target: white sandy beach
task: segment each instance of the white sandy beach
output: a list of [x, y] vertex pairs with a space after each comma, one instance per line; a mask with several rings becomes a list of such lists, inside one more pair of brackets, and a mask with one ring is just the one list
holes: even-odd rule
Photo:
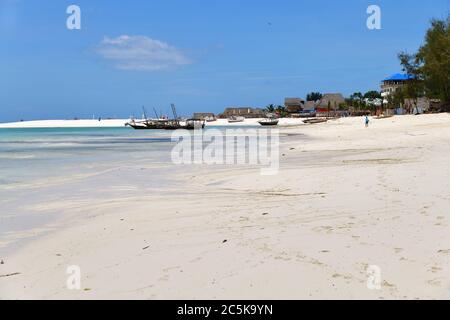
[[[28, 206], [27, 210], [36, 216], [51, 211], [61, 212], [61, 218], [48, 227], [48, 232], [36, 232], [37, 236], [10, 252], [0, 254], [0, 299], [9, 299], [320, 299], [450, 299], [450, 114], [433, 115], [403, 116], [377, 120], [373, 119], [369, 128], [364, 128], [363, 118], [345, 118], [322, 124], [282, 128], [279, 174], [268, 177], [260, 175], [260, 168], [243, 166], [191, 166], [175, 177], [179, 183], [172, 186], [162, 186], [159, 193], [139, 193], [132, 179], [116, 184], [102, 185], [83, 199], [70, 195]], [[66, 268], [71, 265], [81, 266], [81, 290], [68, 290], [66, 286]], [[381, 271], [381, 290], [367, 289], [367, 267], [377, 265]], [[145, 165], [129, 161], [120, 167], [102, 173], [107, 176], [125, 168], [138, 177], [146, 174]], [[71, 179], [63, 179], [51, 182], [62, 188], [70, 183]], [[121, 196], [111, 196], [107, 191], [120, 190]], [[309, 140], [296, 139], [297, 134], [305, 134]], [[78, 183], [82, 182], [85, 177], [77, 177]], [[36, 184], [35, 191], [43, 185]]]

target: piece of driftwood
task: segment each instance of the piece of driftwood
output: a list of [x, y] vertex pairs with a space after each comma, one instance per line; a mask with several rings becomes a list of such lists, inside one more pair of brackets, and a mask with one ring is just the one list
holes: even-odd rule
[[9, 277], [17, 275], [21, 275], [20, 274], [19, 272], [15, 272], [15, 273], [8, 274], [0, 275], [0, 278], [5, 277]]

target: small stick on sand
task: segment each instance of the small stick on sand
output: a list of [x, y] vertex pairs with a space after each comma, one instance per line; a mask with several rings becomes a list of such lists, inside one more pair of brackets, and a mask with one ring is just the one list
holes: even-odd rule
[[9, 274], [0, 275], [0, 278], [4, 277], [8, 277], [18, 275], [20, 275], [20, 273], [18, 272]]

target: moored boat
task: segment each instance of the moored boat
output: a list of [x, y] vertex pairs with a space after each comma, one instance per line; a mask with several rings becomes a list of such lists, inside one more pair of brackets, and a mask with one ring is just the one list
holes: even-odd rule
[[205, 121], [200, 119], [187, 119], [185, 122], [184, 128], [190, 130], [199, 129], [203, 129], [205, 126]]
[[228, 123], [235, 123], [244, 122], [245, 118], [241, 116], [232, 116], [227, 119], [228, 121]]
[[304, 123], [309, 124], [315, 124], [327, 122], [328, 120], [324, 118], [315, 118], [311, 119], [303, 120]]
[[180, 119], [160, 119], [156, 120], [146, 120], [137, 122], [135, 121], [131, 121], [125, 125], [137, 130], [145, 129], [150, 130], [167, 130], [188, 129], [186, 130], [203, 129], [205, 126], [205, 121], [196, 119], [178, 120]]
[[139, 129], [147, 129], [147, 127], [145, 123], [146, 122], [128, 122], [130, 123], [126, 123], [125, 126], [129, 126], [133, 128], [134, 129], [138, 130]]
[[[150, 119], [146, 118], [145, 108], [143, 108], [145, 120], [136, 121], [135, 119], [130, 119], [132, 120], [124, 125], [129, 126], [135, 129], [152, 129], [167, 130], [188, 129], [186, 130], [203, 129], [205, 126], [205, 120], [197, 119], [187, 119], [185, 120], [178, 118], [176, 111], [175, 105], [173, 104], [171, 105], [174, 118], [172, 119], [162, 118], [162, 116], [158, 119]], [[154, 113], [158, 116], [156, 112]]]
[[185, 130], [203, 129], [205, 126], [205, 122], [204, 120], [196, 119], [188, 119], [186, 120], [169, 120], [167, 124], [166, 123], [162, 129], [168, 130], [187, 129]]
[[153, 120], [145, 119], [146, 120], [137, 121], [133, 119], [131, 121], [125, 124], [125, 126], [129, 126], [136, 130], [141, 129], [149, 129], [149, 128], [152, 124]]
[[274, 118], [268, 118], [258, 121], [259, 124], [263, 126], [274, 126], [278, 125], [279, 121], [278, 119]]
[[210, 117], [206, 117], [203, 119], [207, 122], [213, 122], [217, 121], [217, 118], [212, 116], [208, 116]]

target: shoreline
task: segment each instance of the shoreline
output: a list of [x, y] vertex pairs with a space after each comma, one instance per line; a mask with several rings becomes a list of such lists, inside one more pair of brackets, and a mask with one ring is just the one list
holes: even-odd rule
[[[131, 120], [129, 119], [111, 119], [93, 120], [82, 119], [78, 120], [39, 120], [5, 123], [0, 123], [0, 129], [24, 129], [28, 128], [32, 129], [45, 128], [116, 128], [125, 127], [125, 124]], [[261, 126], [257, 123], [263, 118], [252, 118], [247, 120], [246, 118], [244, 122], [234, 123], [228, 123], [227, 119], [219, 119], [213, 122], [206, 122], [206, 127], [224, 126], [228, 126], [232, 127], [237, 126]], [[289, 126], [304, 125], [302, 119], [290, 118], [281, 118], [278, 126], [282, 127], [285, 126]]]
[[[177, 185], [162, 187], [159, 194], [137, 194], [133, 191], [123, 192], [122, 196], [93, 201], [95, 194], [89, 199], [63, 199], [47, 202], [41, 210], [52, 207], [63, 211], [75, 220], [66, 219], [66, 225], [28, 243], [12, 255], [4, 258], [5, 264], [0, 266], [0, 274], [21, 273], [0, 280], [0, 299], [43, 298], [72, 299], [305, 299], [387, 299], [446, 298], [450, 287], [450, 232], [448, 211], [450, 171], [448, 167], [450, 128], [450, 114], [434, 115], [405, 116], [373, 120], [367, 130], [360, 118], [344, 118], [324, 124], [281, 129], [281, 133], [287, 136], [280, 141], [280, 173], [268, 179], [260, 176], [258, 168], [251, 167], [195, 166], [186, 168], [176, 177]], [[80, 265], [83, 275], [82, 290], [65, 289], [66, 269], [68, 265]], [[367, 277], [366, 268], [371, 265], [379, 265], [382, 272], [382, 290], [369, 290], [366, 286]], [[312, 139], [297, 140], [288, 134], [303, 134]]]

